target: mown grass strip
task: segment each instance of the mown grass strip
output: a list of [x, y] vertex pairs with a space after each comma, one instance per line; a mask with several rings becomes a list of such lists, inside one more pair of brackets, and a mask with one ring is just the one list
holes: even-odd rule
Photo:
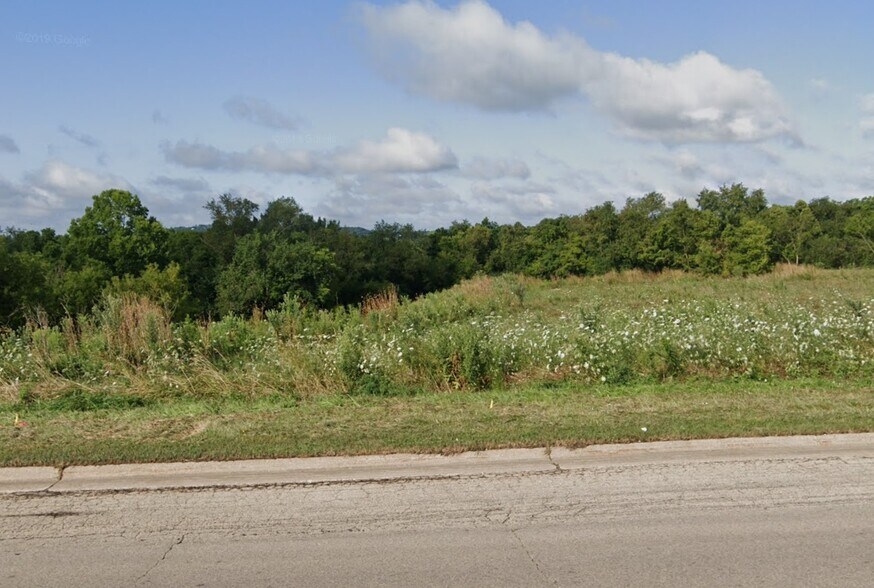
[[7, 466], [210, 460], [403, 452], [452, 452], [495, 448], [555, 445], [580, 446], [589, 444], [657, 440], [874, 431], [874, 381], [805, 380], [762, 382], [745, 380], [616, 386], [583, 386], [576, 384], [525, 387], [470, 393], [443, 393], [387, 398], [341, 395], [327, 395], [299, 401], [280, 396], [258, 399], [190, 400], [182, 399], [122, 407], [47, 405], [34, 404], [21, 409], [12, 404], [0, 405], [0, 465]]

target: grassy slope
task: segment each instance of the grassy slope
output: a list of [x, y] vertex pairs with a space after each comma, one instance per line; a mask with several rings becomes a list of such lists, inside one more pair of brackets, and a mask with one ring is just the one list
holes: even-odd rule
[[[850, 347], [865, 355], [840, 366], [816, 363], [816, 353], [802, 367], [803, 374], [760, 382], [738, 374], [689, 375], [659, 379], [642, 362], [640, 374], [624, 385], [602, 384], [597, 378], [535, 370], [508, 378], [510, 384], [480, 392], [441, 384], [412, 396], [381, 397], [333, 391], [284, 388], [280, 375], [250, 377], [251, 368], [223, 371], [209, 367], [209, 381], [192, 372], [190, 389], [168, 395], [151, 372], [129, 372], [130, 390], [99, 382], [73, 383], [46, 381], [35, 381], [36, 399], [22, 405], [20, 384], [6, 384], [6, 395], [0, 395], [0, 465], [71, 464], [399, 452], [439, 452], [514, 446], [567, 445], [645, 440], [760, 435], [809, 434], [874, 430], [874, 381], [862, 360], [871, 356], [871, 334], [854, 334]], [[830, 272], [784, 270], [779, 274], [747, 279], [722, 280], [672, 274], [657, 279], [637, 274], [552, 282], [524, 281], [524, 310], [548, 326], [570, 312], [598, 310], [609, 328], [613, 309], [633, 315], [672, 300], [722, 308], [728, 303], [755, 310], [757, 304], [800, 304], [814, 313], [846, 315], [846, 308], [824, 307], [838, 299], [851, 301], [854, 314], [869, 306], [874, 286], [874, 272], [865, 269]], [[421, 311], [424, 304], [451, 306], [460, 297], [482, 302], [495, 294], [488, 281], [477, 281], [441, 295], [392, 310], [394, 315]], [[406, 364], [398, 364], [396, 378], [411, 377]], [[304, 347], [278, 347], [290, 356]], [[383, 328], [379, 318], [370, 323], [370, 330]], [[832, 333], [834, 342], [845, 341], [844, 333]], [[16, 416], [28, 424], [15, 425]]]
[[559, 445], [577, 446], [594, 443], [743, 436], [836, 433], [874, 430], [874, 382], [802, 381], [764, 383], [747, 381], [583, 387], [572, 384], [469, 393], [431, 394], [400, 398], [374, 398], [337, 395], [296, 403], [281, 399], [205, 401], [185, 400], [125, 410], [109, 409], [82, 412], [34, 410], [24, 415], [28, 426], [14, 427], [10, 411], [0, 412], [0, 465], [46, 465], [192, 460], [401, 452], [445, 452], [503, 447]]

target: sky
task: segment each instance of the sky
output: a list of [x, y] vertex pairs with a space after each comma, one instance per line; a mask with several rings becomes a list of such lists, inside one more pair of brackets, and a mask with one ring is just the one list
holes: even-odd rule
[[545, 217], [579, 213], [608, 200], [621, 207], [625, 200], [658, 190], [669, 200], [693, 199], [703, 189], [739, 182], [764, 190], [770, 202], [782, 204], [828, 196], [838, 201], [874, 195], [874, 39], [874, 3], [863, 1], [553, 0], [549, 1], [267, 2], [250, 1], [58, 2], [4, 0], [0, 14], [0, 227], [66, 229], [100, 191], [112, 188], [131, 190], [165, 226], [189, 226], [210, 221], [203, 204], [224, 192], [245, 197], [263, 206], [281, 196], [293, 197], [308, 213], [367, 228], [382, 220], [431, 229], [460, 220], [534, 223]]

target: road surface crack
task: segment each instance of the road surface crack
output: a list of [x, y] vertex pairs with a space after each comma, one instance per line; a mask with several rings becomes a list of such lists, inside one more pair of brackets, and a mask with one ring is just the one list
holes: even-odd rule
[[559, 585], [557, 581], [549, 576], [541, 567], [522, 540], [515, 529], [511, 529], [510, 532], [519, 544], [540, 575], [544, 577], [545, 580], [551, 584], [558, 586]]
[[170, 546], [166, 549], [159, 559], [148, 569], [141, 575], [136, 579], [134, 583], [137, 584], [141, 581], [155, 569], [160, 563], [166, 559], [169, 554], [175, 547], [183, 542], [185, 538], [185, 534], [183, 534], [172, 542]]
[[48, 492], [63, 479], [63, 474], [67, 466], [57, 466], [57, 479], [51, 484], [41, 492]]
[[553, 461], [551, 453], [552, 453], [552, 447], [547, 445], [546, 450], [546, 456], [549, 462], [554, 466], [557, 473], [561, 473], [562, 471], [561, 467], [554, 461]]

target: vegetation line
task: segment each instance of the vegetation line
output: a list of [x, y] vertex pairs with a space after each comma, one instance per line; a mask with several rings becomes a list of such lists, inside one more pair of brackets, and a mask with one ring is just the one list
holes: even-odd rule
[[684, 199], [668, 204], [658, 192], [627, 200], [620, 210], [608, 201], [579, 215], [546, 219], [532, 227], [496, 224], [486, 219], [474, 226], [466, 221], [432, 231], [419, 231], [408, 225], [380, 223], [371, 230], [341, 227], [337, 222], [311, 217], [291, 198], [274, 199], [259, 216], [259, 205], [246, 199], [225, 194], [207, 203], [212, 224], [188, 229], [166, 229], [152, 217], [136, 195], [113, 189], [94, 196], [92, 205], [60, 236], [50, 229], [26, 231], [9, 228], [0, 237], [0, 327], [20, 327], [29, 318], [52, 325], [91, 311], [103, 295], [133, 293], [148, 297], [168, 309], [175, 320], [214, 318], [233, 313], [247, 315], [280, 307], [286, 295], [319, 309], [354, 304], [393, 288], [399, 296], [411, 298], [452, 286], [475, 275], [512, 273], [544, 279], [594, 275], [636, 269], [652, 272], [676, 269], [708, 275], [747, 275], [767, 272], [777, 263], [807, 264], [825, 268], [874, 266], [874, 197], [837, 203], [826, 198], [790, 205], [768, 205], [764, 192], [738, 184], [700, 191], [693, 208]]

